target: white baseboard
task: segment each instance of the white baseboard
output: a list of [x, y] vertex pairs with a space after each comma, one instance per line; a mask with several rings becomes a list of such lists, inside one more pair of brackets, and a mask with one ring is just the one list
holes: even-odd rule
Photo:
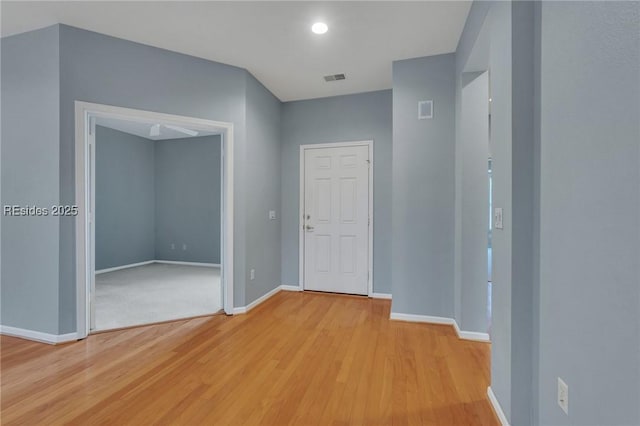
[[412, 314], [397, 313], [391, 312], [390, 317], [391, 320], [395, 320], [411, 322], [430, 323], [435, 324], [439, 324], [454, 325], [455, 321], [454, 319], [443, 317], [431, 316]]
[[220, 264], [211, 263], [197, 262], [174, 261], [162, 260], [155, 260], [152, 262], [162, 264], [183, 265], [188, 266], [195, 266], [210, 267], [214, 268], [216, 267], [220, 268]]
[[494, 393], [493, 392], [490, 386], [487, 389], [487, 394], [490, 402], [494, 411], [500, 422], [502, 426], [509, 426], [509, 423], [504, 412], [503, 411], [501, 406]]
[[297, 285], [281, 285], [280, 288], [284, 291], [302, 291], [301, 287]]
[[372, 298], [377, 299], [392, 299], [392, 294], [384, 293], [378, 293], [374, 292], [372, 295]]
[[115, 267], [98, 270], [95, 271], [95, 274], [101, 274], [114, 271], [131, 268], [142, 266], [155, 263], [162, 264], [184, 265], [189, 266], [197, 266], [219, 268], [220, 264], [211, 263], [189, 262], [178, 261], [158, 260], [151, 260], [132, 264], [123, 265]]
[[262, 296], [252, 302], [246, 306], [242, 307], [234, 307], [233, 312], [234, 315], [241, 314], [245, 314], [267, 300], [282, 290], [282, 286], [278, 286]]
[[77, 333], [71, 333], [60, 335], [58, 335], [13, 327], [0, 325], [0, 334], [50, 344], [58, 344], [77, 340]]
[[475, 332], [465, 331], [458, 331], [458, 335], [460, 339], [477, 341], [484, 342], [490, 342], [490, 337], [488, 333]]
[[[281, 290], [286, 291], [303, 291], [303, 289], [298, 285], [286, 285], [284, 284], [280, 286]], [[392, 299], [392, 295], [388, 293], [377, 293], [373, 292], [371, 297], [377, 299]]]
[[100, 274], [125, 269], [151, 264], [155, 262], [155, 260], [150, 260], [148, 261], [140, 262], [132, 264], [123, 265], [115, 267], [98, 270], [95, 271], [95, 274]]
[[391, 312], [390, 317], [391, 320], [437, 324], [444, 324], [453, 326], [459, 339], [487, 342], [490, 342], [490, 337], [487, 333], [475, 332], [460, 330], [456, 320], [452, 318], [422, 315], [398, 313]]

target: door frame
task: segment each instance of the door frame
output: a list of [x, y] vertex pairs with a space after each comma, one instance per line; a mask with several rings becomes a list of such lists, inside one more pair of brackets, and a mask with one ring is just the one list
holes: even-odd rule
[[91, 162], [89, 146], [95, 136], [92, 129], [95, 125], [95, 117], [124, 119], [142, 122], [171, 124], [179, 126], [220, 133], [222, 141], [222, 209], [221, 213], [222, 259], [221, 281], [223, 292], [223, 307], [226, 314], [233, 315], [234, 264], [233, 253], [233, 214], [234, 210], [233, 171], [234, 128], [233, 123], [216, 121], [128, 108], [79, 101], [75, 101], [75, 201], [78, 208], [78, 214], [76, 218], [76, 247], [75, 251], [76, 267], [76, 311], [77, 339], [83, 339], [90, 333], [91, 305], [90, 287], [95, 273], [95, 229], [91, 224], [91, 207], [95, 208], [95, 178], [91, 180], [91, 171], [95, 172], [95, 167]]
[[304, 257], [305, 253], [304, 246], [304, 228], [303, 230], [305, 191], [305, 151], [313, 149], [349, 147], [358, 146], [367, 146], [369, 154], [368, 160], [369, 162], [368, 177], [369, 175], [368, 208], [369, 223], [368, 230], [368, 287], [367, 294], [369, 298], [373, 297], [373, 258], [374, 232], [373, 198], [374, 190], [373, 186], [374, 160], [374, 155], [373, 151], [374, 145], [373, 140], [364, 140], [360, 141], [350, 141], [329, 143], [300, 145], [300, 164], [299, 197], [299, 224], [298, 228], [299, 232], [299, 291], [304, 291]]

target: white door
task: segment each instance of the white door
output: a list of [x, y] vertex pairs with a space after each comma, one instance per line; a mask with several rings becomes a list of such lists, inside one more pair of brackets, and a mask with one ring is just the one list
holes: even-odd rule
[[320, 291], [368, 295], [369, 227], [369, 145], [354, 146], [326, 148], [309, 148], [304, 150], [304, 218], [303, 222], [304, 248], [304, 289]]

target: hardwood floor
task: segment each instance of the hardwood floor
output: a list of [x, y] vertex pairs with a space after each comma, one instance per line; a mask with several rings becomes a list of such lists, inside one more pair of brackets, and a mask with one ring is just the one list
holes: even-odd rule
[[3, 425], [99, 424], [262, 425], [380, 425], [384, 424], [485, 425], [499, 424], [486, 397], [489, 380], [490, 344], [458, 340], [452, 327], [389, 321], [390, 301], [324, 294], [281, 292], [246, 315], [205, 317], [94, 335], [82, 341], [59, 346], [52, 346], [1, 336], [1, 421]]

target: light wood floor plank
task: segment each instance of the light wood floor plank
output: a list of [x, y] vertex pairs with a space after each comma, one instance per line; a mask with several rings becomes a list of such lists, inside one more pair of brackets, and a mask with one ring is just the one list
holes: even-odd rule
[[204, 317], [93, 335], [83, 341], [59, 346], [51, 346], [5, 336], [1, 336], [1, 421], [3, 425], [70, 424], [86, 425], [141, 424], [191, 425], [211, 424], [224, 425], [486, 425], [499, 424], [485, 395], [489, 380], [490, 344], [459, 340], [450, 326], [409, 323], [389, 320], [390, 301], [328, 294], [281, 292], [246, 315]]

